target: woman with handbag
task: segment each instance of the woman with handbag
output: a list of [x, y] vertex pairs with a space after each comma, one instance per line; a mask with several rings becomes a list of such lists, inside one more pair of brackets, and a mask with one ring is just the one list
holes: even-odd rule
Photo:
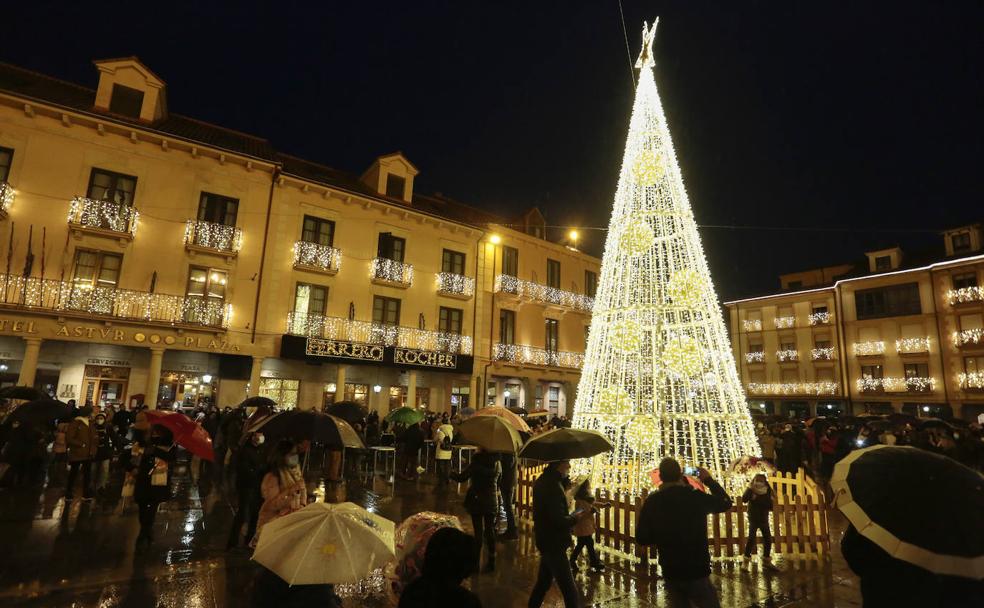
[[281, 439], [271, 453], [268, 471], [262, 480], [260, 489], [263, 500], [259, 513], [256, 530], [251, 546], [255, 547], [264, 525], [275, 518], [286, 515], [302, 508], [307, 504], [307, 488], [299, 462], [299, 458], [296, 445], [291, 440]]
[[172, 469], [176, 454], [176, 450], [171, 431], [162, 426], [154, 425], [150, 427], [146, 445], [137, 444], [133, 451], [134, 457], [131, 461], [131, 473], [134, 479], [133, 496], [139, 510], [140, 532], [137, 539], [138, 549], [142, 544], [149, 545], [153, 539], [153, 526], [159, 504], [171, 498], [170, 484]]

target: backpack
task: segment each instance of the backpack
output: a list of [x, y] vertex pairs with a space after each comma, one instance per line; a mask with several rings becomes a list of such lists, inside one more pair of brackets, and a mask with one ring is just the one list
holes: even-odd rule
[[452, 440], [450, 435], [440, 431], [443, 437], [439, 448], [443, 451], [452, 451]]

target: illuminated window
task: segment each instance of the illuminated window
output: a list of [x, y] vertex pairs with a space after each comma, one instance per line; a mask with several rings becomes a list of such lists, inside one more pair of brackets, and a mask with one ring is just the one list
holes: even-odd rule
[[304, 283], [297, 283], [295, 290], [294, 312], [311, 315], [324, 315], [326, 308], [326, 302], [328, 294], [328, 287]]
[[511, 247], [503, 246], [502, 249], [502, 274], [510, 276], [518, 276], [518, 259], [519, 253], [517, 249]]
[[299, 380], [274, 378], [261, 378], [260, 383], [259, 395], [271, 399], [277, 403], [280, 409], [293, 409], [297, 407], [299, 391]]
[[555, 319], [545, 319], [545, 349], [551, 352], [555, 352], [559, 350], [558, 346], [559, 342], [559, 321]]
[[446, 333], [461, 334], [463, 310], [445, 307], [441, 307], [439, 318], [439, 331]]

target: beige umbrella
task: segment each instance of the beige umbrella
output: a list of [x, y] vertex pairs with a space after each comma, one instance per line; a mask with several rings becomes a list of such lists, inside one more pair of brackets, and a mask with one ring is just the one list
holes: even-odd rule
[[517, 431], [507, 422], [502, 418], [494, 416], [480, 416], [476, 415], [463, 422], [458, 428], [458, 437], [467, 444], [475, 445], [489, 452], [506, 453], [516, 453], [522, 445], [522, 440]]
[[504, 407], [496, 406], [491, 407], [486, 407], [481, 409], [476, 412], [475, 416], [494, 416], [499, 417], [508, 423], [515, 429], [520, 432], [530, 433], [531, 429], [523, 418]]
[[383, 566], [394, 557], [394, 523], [369, 512], [353, 503], [332, 504], [317, 502], [285, 516], [272, 520], [263, 527], [253, 559], [293, 585], [355, 583]]

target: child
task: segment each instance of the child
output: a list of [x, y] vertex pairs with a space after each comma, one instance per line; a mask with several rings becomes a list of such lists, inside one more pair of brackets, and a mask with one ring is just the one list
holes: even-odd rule
[[[577, 562], [583, 546], [587, 550], [591, 570], [597, 573], [603, 572], [606, 568], [599, 559], [594, 547], [594, 536], [596, 528], [594, 516], [590, 517], [579, 518], [573, 528], [573, 534], [578, 538], [570, 558], [571, 572], [578, 572]], [[575, 510], [582, 510], [592, 512], [597, 512], [599, 508], [606, 508], [609, 504], [596, 502], [590, 488], [589, 480], [585, 479], [577, 488], [574, 494]]]
[[776, 569], [770, 559], [772, 540], [768, 518], [773, 506], [773, 493], [765, 475], [760, 473], [754, 477], [749, 487], [742, 496], [742, 502], [748, 505], [747, 517], [748, 521], [748, 538], [744, 553], [746, 567], [750, 567], [752, 554], [756, 549], [756, 532], [760, 530], [764, 547], [763, 564], [764, 568], [771, 570]]

